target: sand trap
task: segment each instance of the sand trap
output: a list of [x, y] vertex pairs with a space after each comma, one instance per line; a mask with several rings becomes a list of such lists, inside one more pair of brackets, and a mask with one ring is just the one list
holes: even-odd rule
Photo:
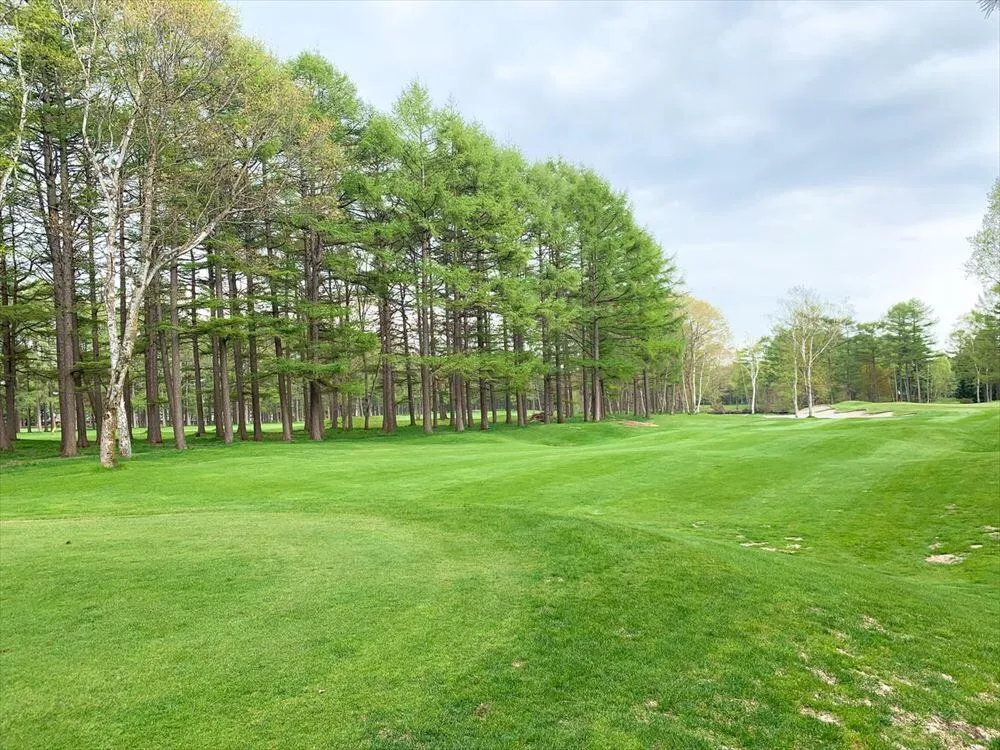
[[[890, 411], [874, 413], [870, 413], [862, 410], [848, 411], [837, 411], [829, 405], [821, 404], [819, 405], [814, 405], [812, 417], [820, 419], [845, 419], [858, 418], [862, 419], [883, 418], [893, 417], [893, 413]], [[809, 418], [809, 408], [802, 408], [795, 414], [765, 415], [774, 418]]]

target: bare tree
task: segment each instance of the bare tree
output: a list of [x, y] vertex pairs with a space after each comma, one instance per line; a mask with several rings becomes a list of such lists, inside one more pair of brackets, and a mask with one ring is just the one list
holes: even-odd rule
[[756, 414], [757, 382], [761, 366], [763, 362], [765, 343], [765, 339], [759, 339], [740, 351], [738, 357], [740, 363], [747, 373], [750, 379], [751, 385], [751, 397], [750, 408], [751, 414]]
[[805, 378], [808, 416], [812, 418], [814, 405], [813, 372], [815, 363], [840, 336], [843, 328], [843, 323], [835, 308], [829, 303], [820, 299], [816, 293], [803, 287], [793, 287], [782, 303], [782, 323], [790, 331], [793, 347], [793, 384], [795, 413], [798, 417], [798, 369], [801, 364]]

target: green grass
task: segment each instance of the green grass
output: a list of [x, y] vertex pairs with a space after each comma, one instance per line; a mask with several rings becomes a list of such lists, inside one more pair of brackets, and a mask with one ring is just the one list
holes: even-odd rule
[[[94, 454], [59, 461], [52, 435], [34, 435], [0, 463], [0, 745], [5, 748], [508, 748], [927, 747], [990, 745], [989, 733], [1000, 731], [1000, 542], [985, 527], [1000, 527], [1000, 409], [957, 405], [913, 409], [907, 417], [879, 420], [781, 420], [744, 416], [660, 417], [656, 428], [584, 423], [425, 436], [410, 427], [389, 438], [357, 432], [321, 443], [269, 441], [225, 447], [205, 437], [187, 452], [139, 447], [136, 458], [112, 473], [99, 471]], [[929, 565], [933, 553], [967, 555], [958, 565]]]

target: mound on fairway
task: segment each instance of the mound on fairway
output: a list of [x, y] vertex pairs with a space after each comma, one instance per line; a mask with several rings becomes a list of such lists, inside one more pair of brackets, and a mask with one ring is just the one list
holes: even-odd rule
[[[449, 748], [986, 747], [1000, 739], [1000, 411], [994, 406], [915, 407], [905, 419], [792, 421], [736, 416], [660, 417], [656, 429], [575, 423], [424, 438], [410, 429], [395, 437], [223, 446], [202, 439], [188, 453], [146, 449], [117, 472], [100, 472], [92, 455], [61, 462], [47, 442], [34, 440], [3, 461], [0, 513], [0, 735], [3, 748]], [[947, 566], [926, 562], [939, 554], [959, 558]]]

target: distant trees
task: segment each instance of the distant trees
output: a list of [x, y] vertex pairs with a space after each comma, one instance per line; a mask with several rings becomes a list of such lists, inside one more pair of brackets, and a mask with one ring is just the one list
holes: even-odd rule
[[954, 374], [957, 381], [957, 395], [980, 402], [1000, 398], [1000, 294], [985, 295], [979, 305], [963, 319], [953, 332], [951, 338]]
[[977, 306], [963, 318], [952, 334], [953, 368], [957, 384], [957, 395], [977, 401], [989, 401], [1000, 397], [1000, 178], [993, 183], [980, 230], [968, 240], [973, 250], [966, 264], [967, 272], [979, 280], [982, 286], [982, 292]]
[[730, 359], [731, 334], [727, 322], [720, 311], [708, 303], [689, 296], [684, 298], [682, 331], [684, 344], [682, 364], [682, 401], [684, 410], [690, 413], [698, 413], [704, 401], [716, 393], [720, 385], [724, 366]]
[[893, 305], [879, 321], [856, 322], [807, 291], [793, 290], [785, 301], [770, 335], [737, 352], [737, 360], [722, 398], [728, 403], [746, 403], [748, 411], [769, 410], [790, 411], [810, 408], [810, 402], [832, 403], [845, 400], [892, 401], [931, 401], [956, 395], [975, 400], [977, 373], [981, 400], [989, 398], [985, 384], [997, 368], [994, 319], [980, 307], [952, 337], [953, 356], [935, 350], [931, 330], [934, 323], [930, 307], [915, 298]]
[[931, 327], [936, 322], [931, 317], [930, 308], [916, 298], [892, 306], [881, 323], [885, 355], [892, 369], [895, 390], [898, 399], [908, 401], [923, 401], [922, 390], [926, 391], [927, 373], [927, 364], [931, 357], [932, 345]]
[[814, 371], [817, 363], [841, 335], [843, 323], [831, 305], [818, 297], [814, 291], [795, 286], [781, 303], [782, 309], [779, 325], [787, 331], [791, 344], [791, 353], [793, 409], [797, 416], [799, 408], [799, 379], [801, 374], [804, 379], [808, 416], [813, 416], [814, 394]]
[[755, 415], [757, 400], [757, 386], [764, 357], [767, 339], [760, 339], [737, 351], [737, 360], [745, 371], [750, 381], [750, 413]]

